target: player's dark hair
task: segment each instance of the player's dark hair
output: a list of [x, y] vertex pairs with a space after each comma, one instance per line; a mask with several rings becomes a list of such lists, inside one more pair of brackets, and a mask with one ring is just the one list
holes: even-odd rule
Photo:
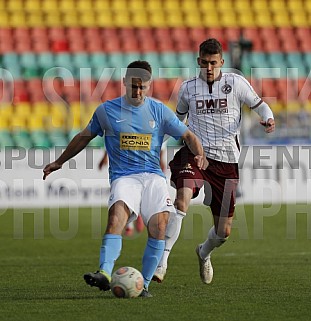
[[125, 78], [139, 78], [143, 81], [148, 81], [151, 79], [152, 73], [152, 69], [150, 65], [147, 61], [142, 61], [138, 60], [140, 61], [135, 61], [130, 63], [127, 67]]
[[209, 38], [200, 44], [199, 50], [199, 54], [202, 55], [207, 55], [220, 54], [221, 58], [222, 56], [222, 46], [220, 42], [217, 39], [213, 38]]

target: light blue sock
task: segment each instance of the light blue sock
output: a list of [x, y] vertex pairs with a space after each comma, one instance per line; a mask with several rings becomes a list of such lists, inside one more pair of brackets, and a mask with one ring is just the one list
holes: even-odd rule
[[104, 270], [106, 272], [110, 275], [112, 274], [113, 269], [115, 262], [118, 258], [120, 254], [122, 247], [122, 235], [107, 234], [103, 236], [102, 245], [100, 249], [100, 270]]
[[148, 241], [145, 250], [142, 262], [142, 274], [144, 278], [144, 287], [147, 289], [156, 269], [161, 258], [163, 254], [165, 246], [165, 240], [159, 240], [151, 238], [148, 238]]

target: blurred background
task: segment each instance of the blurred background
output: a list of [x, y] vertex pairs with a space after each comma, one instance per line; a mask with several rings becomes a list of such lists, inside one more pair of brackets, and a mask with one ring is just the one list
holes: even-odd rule
[[[307, 0], [113, 0], [0, 0], [0, 148], [48, 148], [65, 145], [80, 129], [85, 127], [96, 107], [103, 101], [120, 95], [122, 70], [131, 60], [142, 59], [149, 61], [153, 67], [154, 79], [151, 95], [166, 102], [174, 111], [178, 87], [183, 79], [196, 75], [198, 46], [205, 38], [216, 37], [224, 46], [225, 68], [238, 69], [250, 81], [254, 88], [270, 105], [276, 115], [277, 129], [275, 134], [266, 136], [258, 124], [258, 116], [245, 108], [244, 113], [242, 144], [274, 144], [311, 143], [310, 113], [311, 109], [311, 81], [310, 77], [311, 63], [311, 1]], [[94, 147], [102, 146], [101, 139], [95, 139], [90, 143]]]

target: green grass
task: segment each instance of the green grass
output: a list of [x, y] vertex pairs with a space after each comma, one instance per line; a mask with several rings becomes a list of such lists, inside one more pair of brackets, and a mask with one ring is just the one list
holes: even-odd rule
[[[28, 210], [8, 210], [0, 215], [0, 320], [47, 321], [88, 321], [106, 320], [111, 321], [181, 320], [190, 321], [212, 320], [216, 321], [227, 320], [233, 321], [288, 320], [310, 320], [310, 258], [311, 252], [310, 241], [311, 237], [310, 222], [305, 214], [294, 213], [311, 211], [310, 205], [299, 205], [299, 209], [293, 206], [282, 206], [278, 212], [271, 207], [262, 208], [253, 206], [237, 207], [236, 216], [231, 236], [224, 246], [213, 252], [214, 279], [211, 285], [203, 285], [199, 278], [195, 246], [204, 239], [211, 225], [211, 217], [209, 211], [201, 206], [193, 206], [184, 221], [183, 230], [170, 258], [170, 265], [164, 284], [151, 283], [150, 290], [154, 297], [150, 299], [116, 299], [112, 294], [88, 287], [84, 282], [82, 276], [85, 272], [97, 270], [99, 249], [106, 222], [106, 209], [101, 215], [98, 209], [60, 210], [60, 216], [56, 210], [35, 210], [35, 216]], [[116, 264], [116, 268], [126, 264], [141, 269], [141, 259], [145, 244], [146, 236], [145, 232], [141, 235], [124, 240], [122, 254]]]

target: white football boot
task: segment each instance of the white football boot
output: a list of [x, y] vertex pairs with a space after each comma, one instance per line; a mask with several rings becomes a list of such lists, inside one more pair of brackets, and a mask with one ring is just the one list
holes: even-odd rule
[[158, 266], [156, 270], [152, 279], [154, 281], [159, 282], [157, 283], [162, 283], [166, 274], [166, 268], [161, 266]]
[[202, 259], [200, 255], [200, 249], [202, 245], [198, 245], [196, 248], [196, 252], [198, 257], [199, 263], [200, 273], [200, 277], [203, 283], [208, 284], [209, 284], [212, 282], [213, 276], [213, 269], [210, 258]]

